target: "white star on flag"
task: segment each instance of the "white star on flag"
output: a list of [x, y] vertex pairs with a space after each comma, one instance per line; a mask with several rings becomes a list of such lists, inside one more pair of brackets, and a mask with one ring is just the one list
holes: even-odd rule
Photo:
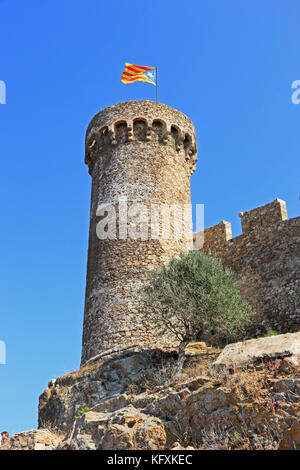
[[156, 73], [155, 69], [153, 70], [151, 70], [147, 72], [145, 72], [145, 75], [149, 78], [155, 83], [156, 83]]

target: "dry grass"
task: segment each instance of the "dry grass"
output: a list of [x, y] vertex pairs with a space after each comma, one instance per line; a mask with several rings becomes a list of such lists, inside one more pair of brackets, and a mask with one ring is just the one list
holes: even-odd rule
[[205, 347], [197, 356], [191, 357], [187, 357], [182, 373], [176, 378], [176, 383], [182, 383], [200, 376], [204, 376], [209, 375], [209, 368], [211, 364], [215, 361], [219, 354], [220, 354], [221, 350], [216, 348], [210, 347]]
[[[174, 377], [175, 361], [168, 361], [156, 366], [149, 375], [145, 376], [141, 384], [143, 391], [155, 392], [164, 388], [181, 388], [182, 384], [196, 379], [200, 376], [207, 379], [206, 383], [218, 388], [220, 387], [234, 397], [237, 401], [237, 408], [238, 418], [233, 422], [227, 422], [224, 428], [215, 423], [203, 429], [199, 439], [199, 431], [196, 439], [192, 429], [181, 429], [176, 439], [184, 447], [191, 446], [196, 449], [207, 450], [274, 450], [278, 449], [283, 430], [286, 426], [284, 419], [287, 402], [290, 407], [299, 401], [299, 396], [292, 397], [293, 391], [287, 391], [284, 395], [284, 399], [280, 398], [272, 385], [283, 382], [288, 378], [296, 381], [300, 379], [300, 371], [285, 370], [282, 366], [284, 361], [271, 359], [257, 363], [244, 369], [227, 371], [214, 376], [210, 376], [210, 366], [219, 354], [219, 350], [212, 348], [206, 348], [196, 356], [187, 358], [185, 366], [182, 372], [179, 376]], [[246, 411], [246, 422], [243, 417], [243, 407], [253, 410], [253, 417], [251, 412]], [[295, 417], [298, 407], [294, 406], [295, 410]]]
[[278, 448], [280, 437], [279, 433], [270, 426], [266, 428], [265, 432], [262, 434], [255, 433], [251, 431], [247, 431], [247, 427], [241, 431], [223, 429], [214, 424], [211, 428], [202, 432], [202, 441], [198, 448], [200, 450], [278, 450]]

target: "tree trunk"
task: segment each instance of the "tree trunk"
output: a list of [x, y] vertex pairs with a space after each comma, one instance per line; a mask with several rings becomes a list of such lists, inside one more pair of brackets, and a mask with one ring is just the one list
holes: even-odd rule
[[189, 342], [189, 340], [185, 339], [187, 340], [183, 340], [179, 345], [178, 352], [178, 357], [175, 370], [175, 376], [179, 375], [181, 372], [186, 358], [185, 353], [185, 348]]

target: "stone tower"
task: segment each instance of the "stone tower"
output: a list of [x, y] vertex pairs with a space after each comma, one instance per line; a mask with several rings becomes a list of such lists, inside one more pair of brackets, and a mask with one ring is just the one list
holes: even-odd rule
[[[99, 353], [115, 348], [120, 349], [130, 346], [155, 342], [150, 331], [146, 331], [140, 320], [138, 312], [137, 289], [146, 278], [148, 272], [166, 262], [173, 256], [190, 248], [188, 236], [174, 236], [176, 220], [171, 217], [170, 237], [165, 233], [165, 223], [168, 218], [163, 210], [175, 205], [188, 211], [186, 219], [192, 242], [192, 231], [190, 189], [190, 176], [194, 171], [197, 158], [195, 129], [190, 119], [183, 114], [165, 105], [149, 101], [130, 101], [108, 107], [96, 114], [88, 127], [86, 137], [86, 160], [92, 179], [91, 208], [83, 339], [82, 364]], [[101, 221], [107, 223], [106, 228], [116, 226], [115, 230], [100, 233]], [[145, 226], [145, 216], [148, 222]]]

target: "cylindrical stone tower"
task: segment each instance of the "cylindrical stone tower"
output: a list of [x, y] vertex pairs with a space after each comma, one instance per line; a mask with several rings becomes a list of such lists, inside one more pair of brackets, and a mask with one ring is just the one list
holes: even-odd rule
[[[92, 186], [86, 292], [83, 337], [82, 364], [96, 355], [112, 348], [122, 349], [129, 346], [158, 342], [144, 327], [139, 317], [137, 289], [146, 278], [149, 271], [167, 262], [171, 257], [189, 249], [192, 238], [192, 230], [190, 190], [190, 176], [194, 171], [197, 158], [195, 129], [190, 119], [183, 114], [165, 105], [149, 101], [130, 101], [111, 106], [101, 111], [92, 119], [86, 133], [86, 159], [92, 179]], [[185, 210], [185, 221], [190, 231], [181, 236], [175, 227], [179, 217], [178, 207]], [[168, 236], [167, 221], [171, 219], [171, 228]], [[171, 214], [168, 220], [168, 209]]]

